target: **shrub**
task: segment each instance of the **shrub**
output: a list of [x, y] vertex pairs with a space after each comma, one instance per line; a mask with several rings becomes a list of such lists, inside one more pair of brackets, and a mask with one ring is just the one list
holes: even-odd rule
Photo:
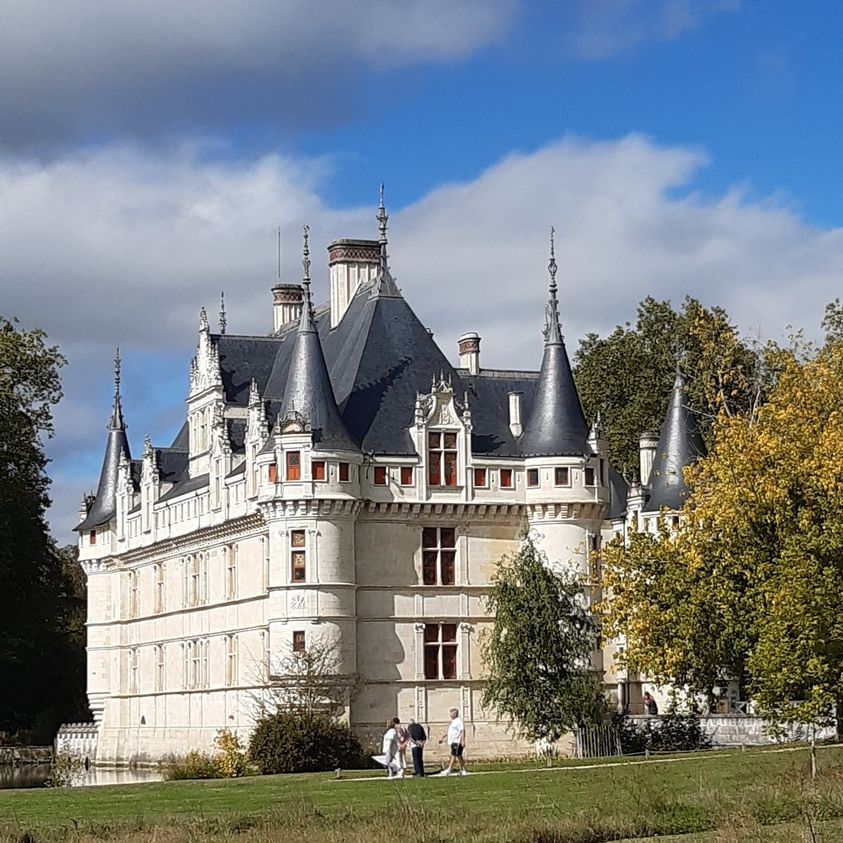
[[44, 782], [44, 787], [69, 787], [73, 785], [83, 767], [82, 759], [72, 751], [69, 743], [64, 743], [61, 749], [55, 753], [49, 772]]
[[163, 772], [164, 781], [190, 779], [214, 779], [223, 777], [215, 758], [205, 753], [197, 751], [192, 751], [183, 756], [168, 755], [162, 762]]
[[329, 771], [338, 768], [355, 768], [361, 764], [363, 752], [359, 741], [347, 725], [335, 722], [326, 716], [312, 713], [279, 712], [258, 722], [251, 740], [249, 756], [263, 774]]
[[616, 715], [613, 719], [618, 731], [622, 751], [625, 755], [642, 753], [648, 750], [653, 752], [690, 751], [711, 748], [711, 740], [704, 730], [699, 715], [695, 712], [684, 714], [669, 712], [659, 718], [646, 719], [642, 722], [634, 720], [625, 715]]
[[226, 729], [220, 729], [217, 734], [214, 743], [220, 754], [214, 759], [221, 776], [227, 778], [243, 776], [247, 773], [247, 759], [245, 749], [236, 733]]

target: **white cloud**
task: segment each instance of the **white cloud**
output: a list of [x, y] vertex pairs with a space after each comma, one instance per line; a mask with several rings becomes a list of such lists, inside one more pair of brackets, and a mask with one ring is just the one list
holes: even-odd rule
[[[113, 345], [120, 343], [125, 358], [126, 408], [135, 444], [149, 430], [158, 442], [175, 432], [194, 343], [198, 307], [205, 303], [213, 319], [219, 289], [225, 289], [232, 333], [265, 333], [271, 325], [270, 287], [275, 281], [275, 224], [283, 225], [285, 280], [299, 277], [300, 224], [311, 224], [316, 298], [328, 297], [324, 246], [334, 238], [375, 236], [376, 186], [363, 208], [332, 208], [321, 197], [333, 163], [268, 156], [249, 163], [219, 163], [199, 147], [161, 155], [119, 146], [75, 155], [48, 164], [0, 162], [0, 282], [3, 313], [44, 328], [69, 356], [64, 402], [57, 417], [58, 438], [49, 447], [64, 490], [76, 475], [79, 490], [95, 485], [109, 406]], [[708, 162], [703, 150], [659, 146], [635, 134], [611, 143], [569, 138], [531, 153], [512, 154], [471, 181], [442, 186], [408, 207], [391, 211], [390, 245], [393, 269], [406, 297], [452, 359], [460, 332], [476, 329], [483, 337], [482, 362], [489, 367], [536, 367], [540, 361], [549, 225], [556, 225], [562, 320], [571, 353], [586, 330], [604, 331], [634, 316], [635, 306], [647, 294], [679, 302], [687, 293], [724, 307], [741, 326], [778, 337], [788, 323], [816, 330], [824, 304], [838, 294], [843, 258], [843, 231], [814, 229], [780, 201], [749, 202], [737, 189], [712, 197], [693, 192], [694, 176]], [[77, 493], [56, 503], [55, 528], [65, 535], [78, 502]]]
[[347, 2], [343, 0], [248, 0], [239, 4], [225, 0], [146, 0], [137, 3], [108, 0], [15, 0], [5, 4], [0, 29], [0, 111], [3, 115], [0, 146], [26, 148], [77, 137], [85, 139], [127, 131], [139, 136], [159, 136], [175, 130], [222, 127], [255, 117], [276, 126], [330, 125], [374, 104], [363, 100], [357, 82], [365, 67], [391, 68], [461, 59], [502, 36], [514, 21], [517, 0], [427, 0]]

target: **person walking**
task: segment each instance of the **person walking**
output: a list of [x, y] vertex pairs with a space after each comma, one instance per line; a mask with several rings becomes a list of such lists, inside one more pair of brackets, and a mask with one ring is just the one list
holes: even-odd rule
[[408, 729], [414, 772], [414, 777], [421, 777], [425, 776], [424, 769], [423, 752], [427, 737], [426, 733], [422, 725], [411, 719]]
[[465, 730], [464, 723], [457, 708], [450, 708], [450, 722], [446, 734], [439, 739], [440, 744], [447, 740], [450, 751], [449, 767], [438, 775], [447, 776], [452, 774], [455, 765], [458, 761], [461, 776], [467, 775], [463, 754], [465, 746]]
[[386, 767], [388, 779], [399, 778], [403, 778], [403, 771], [400, 770], [397, 760], [398, 744], [397, 734], [393, 720], [389, 720], [386, 724], [387, 729], [383, 737], [382, 745], [382, 749], [384, 760], [383, 762]]
[[402, 778], [407, 766], [406, 757], [406, 753], [410, 738], [407, 728], [402, 725], [399, 718], [395, 717], [392, 722], [396, 731], [397, 743], [397, 762]]

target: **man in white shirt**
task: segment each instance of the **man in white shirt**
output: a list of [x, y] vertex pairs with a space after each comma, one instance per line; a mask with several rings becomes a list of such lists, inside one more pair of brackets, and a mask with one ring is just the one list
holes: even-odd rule
[[451, 775], [456, 762], [459, 762], [461, 776], [467, 775], [463, 754], [465, 743], [465, 726], [457, 708], [450, 708], [450, 721], [447, 732], [439, 740], [440, 745], [447, 739], [450, 750], [450, 758], [448, 768], [438, 775], [444, 776]]

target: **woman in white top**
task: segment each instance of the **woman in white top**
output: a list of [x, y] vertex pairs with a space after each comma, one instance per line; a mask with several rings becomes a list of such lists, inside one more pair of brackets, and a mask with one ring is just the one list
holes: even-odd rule
[[387, 779], [398, 778], [403, 778], [403, 770], [400, 769], [397, 759], [398, 751], [398, 739], [396, 730], [392, 720], [386, 723], [387, 729], [383, 737], [382, 748], [384, 759], [384, 763], [387, 769]]

